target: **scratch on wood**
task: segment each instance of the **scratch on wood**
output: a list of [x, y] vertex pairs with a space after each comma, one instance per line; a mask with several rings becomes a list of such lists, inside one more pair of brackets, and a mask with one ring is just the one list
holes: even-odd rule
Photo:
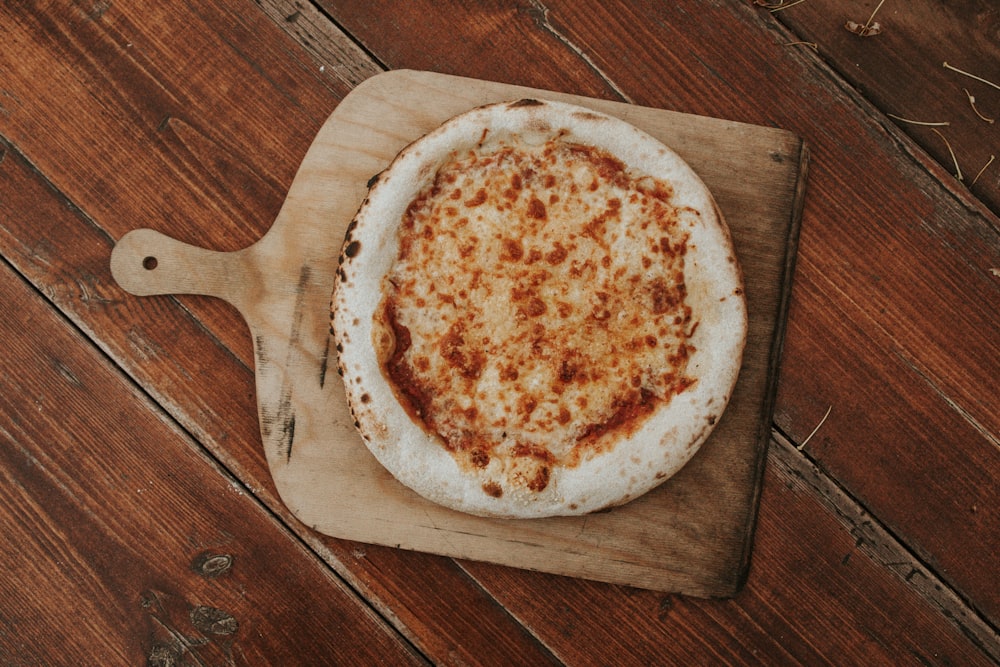
[[79, 290], [79, 296], [80, 302], [89, 306], [92, 304], [98, 306], [111, 305], [117, 303], [117, 301], [106, 297], [100, 292], [105, 288], [105, 283], [96, 275], [85, 271], [75, 282]]
[[625, 101], [634, 104], [634, 100], [618, 86], [614, 82], [584, 51], [565, 35], [552, 25], [549, 19], [550, 10], [541, 1], [533, 0], [529, 11], [537, 17], [536, 22], [542, 29], [548, 32], [583, 61], [610, 87]]
[[718, 81], [730, 89], [736, 90], [738, 88], [732, 85], [722, 74], [722, 73], [707, 60], [695, 55], [693, 59], [706, 70], [710, 74], [713, 79]]
[[101, 0], [97, 2], [91, 2], [89, 8], [81, 8], [86, 19], [90, 21], [96, 21], [100, 20], [111, 6], [110, 0]]
[[1000, 438], [993, 434], [970, 413], [944, 392], [932, 379], [929, 375], [916, 366], [911, 360], [896, 352], [897, 356], [919, 377], [953, 410], [958, 414], [975, 430], [979, 433], [996, 448], [1000, 450]]
[[81, 381], [63, 361], [59, 359], [53, 359], [52, 363], [57, 372], [73, 386], [80, 389], [83, 385]]
[[19, 103], [21, 101], [16, 96], [9, 91], [5, 90], [0, 90], [0, 116], [9, 117], [12, 112], [4, 102], [9, 99]]
[[320, 368], [319, 385], [321, 389], [324, 388], [331, 346], [331, 343], [333, 339], [332, 330], [327, 337], [327, 342], [321, 359]]
[[160, 595], [157, 591], [145, 591], [141, 597], [141, 604], [148, 612], [154, 624], [154, 632], [162, 636], [166, 635], [165, 639], [155, 638], [147, 658], [148, 663], [152, 665], [172, 665], [181, 664], [185, 653], [190, 653], [196, 657], [201, 646], [206, 642], [186, 635], [175, 627], [166, 617], [167, 613]]
[[150, 648], [147, 654], [147, 664], [161, 666], [189, 664], [215, 664], [221, 656], [228, 665], [235, 664], [233, 656], [236, 638], [240, 625], [237, 619], [227, 611], [212, 606], [193, 604], [179, 597], [155, 590], [146, 590], [140, 596], [140, 604], [149, 616], [152, 623]]

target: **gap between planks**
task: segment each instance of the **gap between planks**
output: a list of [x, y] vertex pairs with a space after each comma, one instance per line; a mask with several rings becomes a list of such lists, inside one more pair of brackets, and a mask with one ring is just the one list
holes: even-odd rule
[[547, 6], [538, 0], [531, 0], [531, 10], [535, 15], [535, 21], [539, 28], [554, 37], [557, 41], [574, 54], [603, 81], [624, 101], [630, 104], [635, 104], [634, 100], [607, 75], [587, 53], [553, 25], [549, 19], [550, 10]]
[[896, 575], [901, 582], [916, 593], [994, 661], [1000, 662], [1000, 633], [987, 621], [963, 600], [957, 592], [942, 580], [855, 499], [819, 468], [805, 452], [798, 450], [794, 442], [777, 428], [773, 428], [767, 463], [787, 482], [806, 488], [856, 540], [857, 549], [877, 564]]
[[317, 68], [323, 75], [335, 77], [353, 88], [368, 78], [384, 71], [388, 68], [343, 30], [336, 22], [317, 5], [306, 0], [257, 0], [258, 5], [266, 16], [295, 42], [316, 64]]

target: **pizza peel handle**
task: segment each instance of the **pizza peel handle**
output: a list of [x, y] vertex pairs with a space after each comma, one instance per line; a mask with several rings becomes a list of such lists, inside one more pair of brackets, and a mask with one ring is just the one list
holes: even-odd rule
[[205, 249], [181, 242], [151, 229], [138, 229], [130, 232], [121, 238], [112, 251], [111, 260], [111, 274], [121, 287], [130, 293], [139, 296], [178, 294], [206, 295], [224, 299], [242, 311], [246, 303], [245, 295], [250, 259], [246, 251], [222, 252]]

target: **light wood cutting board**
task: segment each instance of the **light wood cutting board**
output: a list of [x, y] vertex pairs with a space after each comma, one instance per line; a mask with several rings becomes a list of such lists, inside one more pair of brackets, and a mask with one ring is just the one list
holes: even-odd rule
[[[366, 80], [342, 101], [319, 132], [304, 159], [274, 225], [258, 242], [240, 251], [223, 253], [186, 245], [151, 230], [134, 230], [120, 239], [111, 256], [112, 275], [124, 289], [136, 295], [201, 294], [223, 298], [241, 311], [253, 336], [260, 429], [269, 467], [283, 501], [304, 524], [331, 536], [640, 587], [708, 597], [732, 596], [741, 588], [748, 571], [759, 490], [770, 429], [775, 380], [804, 187], [808, 151], [800, 139], [786, 131], [546, 91], [416, 71], [392, 71]], [[751, 327], [744, 362], [732, 402], [714, 432], [693, 460], [663, 486], [623, 507], [582, 517], [529, 520], [488, 520], [451, 511], [422, 499], [394, 480], [369, 453], [355, 431], [346, 404], [329, 333], [329, 301], [344, 231], [366, 194], [369, 179], [384, 168], [402, 147], [454, 115], [480, 104], [528, 97], [565, 101], [615, 115], [651, 133], [678, 152], [707, 183], [729, 223], [745, 276]]]

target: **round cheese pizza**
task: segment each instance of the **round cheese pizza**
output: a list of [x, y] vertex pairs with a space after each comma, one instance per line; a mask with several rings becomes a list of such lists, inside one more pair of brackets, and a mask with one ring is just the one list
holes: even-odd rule
[[719, 420], [736, 383], [748, 326], [742, 277], [729, 232], [709, 191], [686, 163], [660, 142], [622, 120], [561, 102], [522, 100], [477, 108], [452, 119], [405, 148], [374, 181], [345, 238], [332, 301], [332, 326], [348, 401], [361, 437], [376, 458], [395, 478], [429, 500], [463, 512], [492, 517], [522, 518], [581, 514], [625, 503], [665, 481], [690, 459]]

